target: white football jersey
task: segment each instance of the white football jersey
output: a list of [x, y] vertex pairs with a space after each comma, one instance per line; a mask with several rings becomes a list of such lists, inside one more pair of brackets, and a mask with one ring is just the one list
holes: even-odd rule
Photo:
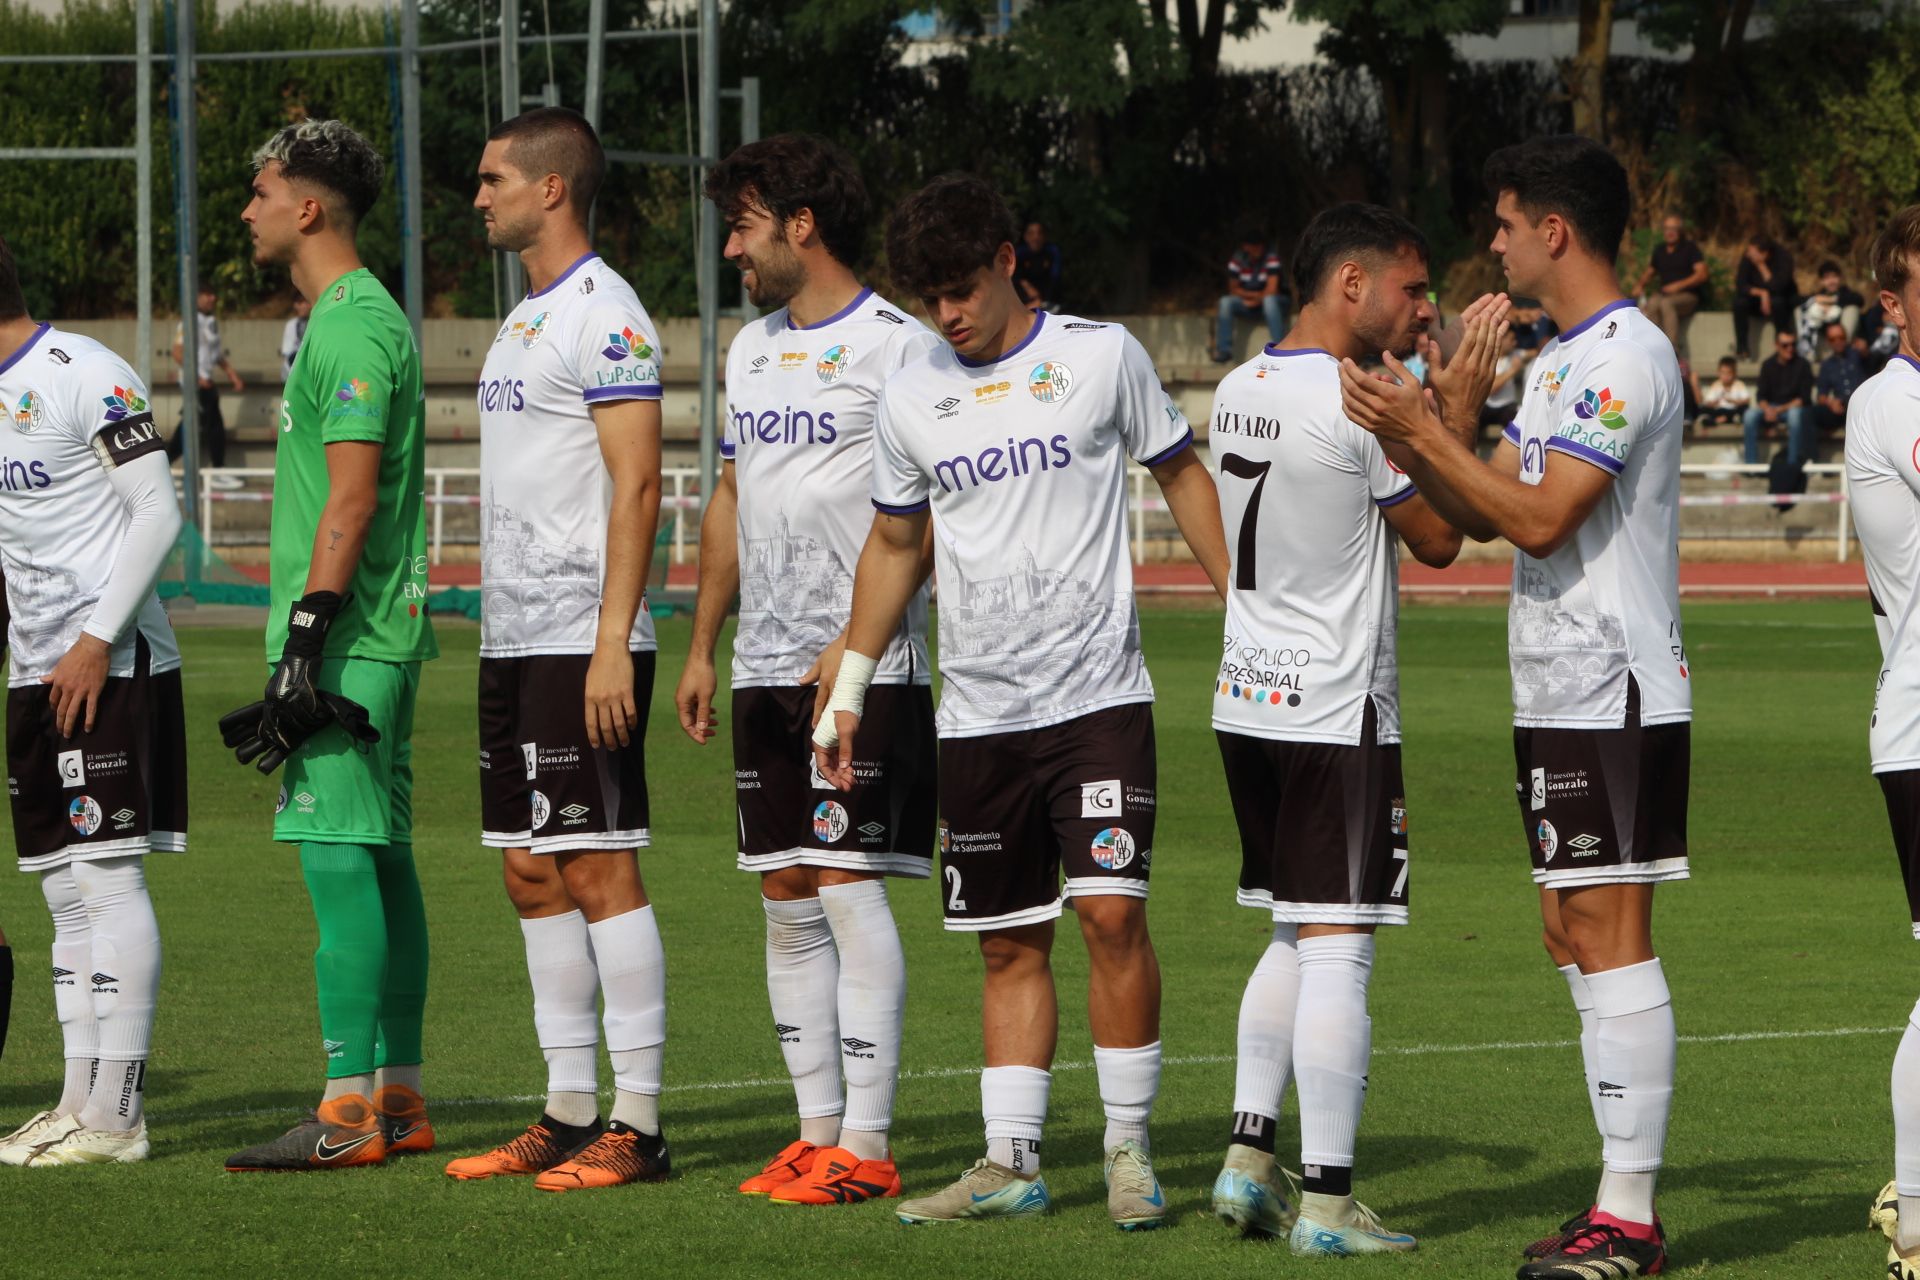
[[1684, 407], [1677, 357], [1664, 333], [1629, 301], [1621, 299], [1561, 333], [1542, 349], [1516, 419], [1503, 436], [1521, 451], [1521, 481], [1536, 485], [1543, 479], [1550, 450], [1598, 467], [1616, 478], [1589, 516], [1556, 552], [1542, 560], [1516, 550], [1509, 624], [1509, 643], [1516, 725], [1597, 728], [1623, 727], [1629, 679], [1639, 686], [1641, 725], [1681, 722], [1691, 718], [1691, 693], [1678, 609], [1678, 498]]
[[[492, 657], [592, 652], [605, 574], [605, 544], [613, 490], [590, 411], [598, 403], [661, 398], [659, 342], [652, 322], [629, 285], [595, 254], [589, 254], [515, 308], [498, 333], [485, 362], [477, 390], [481, 432], [482, 655]], [[656, 648], [653, 623], [644, 595], [629, 638], [635, 651]]]
[[[726, 374], [727, 418], [719, 451], [735, 465], [741, 597], [732, 668], [733, 686], [792, 685], [843, 628], [850, 613], [855, 568], [872, 521], [870, 503], [874, 420], [882, 384], [898, 369], [942, 344], [929, 330], [866, 289], [839, 313], [804, 329], [793, 326], [785, 307], [745, 327], [730, 347]], [[911, 601], [899, 631], [880, 658], [875, 683], [930, 683], [926, 646], [927, 592], [924, 586]]]
[[1376, 744], [1399, 742], [1396, 644], [1398, 565], [1394, 533], [1381, 511], [1416, 494], [1407, 476], [1393, 468], [1374, 437], [1343, 414], [1337, 358], [1320, 349], [1281, 350], [1272, 347], [1228, 374], [1217, 388], [1209, 438], [1232, 563], [1222, 656], [1213, 691], [1214, 728], [1275, 739], [1359, 745], [1368, 698], [1377, 706]]
[[936, 727], [942, 737], [964, 737], [1043, 727], [1121, 704], [1152, 701], [1153, 691], [1141, 653], [1128, 543], [1127, 457], [1158, 465], [1191, 445], [1192, 431], [1161, 385], [1148, 354], [1124, 327], [1038, 312], [1029, 336], [994, 361], [974, 364], [944, 345], [892, 376], [883, 389], [874, 450], [872, 501], [879, 510], [899, 514], [931, 507], [939, 588], [940, 664], [944, 681]]
[[1870, 733], [1873, 772], [1882, 773], [1920, 768], [1920, 628], [1913, 614], [1920, 597], [1920, 366], [1903, 353], [1857, 389], [1848, 406], [1845, 457], [1853, 517], [1864, 556], [1883, 661], [1876, 687]]
[[[118, 447], [115, 436], [131, 436], [148, 445], [155, 439], [145, 388], [125, 361], [91, 338], [41, 325], [27, 344], [0, 365], [0, 537], [0, 557], [11, 614], [9, 688], [32, 685], [51, 672], [83, 631], [109, 580], [130, 520], [124, 503], [110, 483], [103, 454]], [[132, 676], [138, 637], [148, 642], [151, 673], [175, 669], [181, 664], [174, 635], [158, 597], [151, 594], [111, 653], [109, 675]]]

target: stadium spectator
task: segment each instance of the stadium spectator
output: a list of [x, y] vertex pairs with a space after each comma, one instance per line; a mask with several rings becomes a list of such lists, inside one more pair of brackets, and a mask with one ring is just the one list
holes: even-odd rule
[[290, 375], [299, 349], [305, 335], [311, 310], [311, 302], [302, 295], [296, 292], [293, 303], [294, 315], [286, 322], [279, 348], [283, 376]]
[[1761, 364], [1757, 380], [1755, 401], [1744, 414], [1744, 460], [1751, 465], [1760, 462], [1760, 439], [1764, 428], [1770, 436], [1773, 428], [1784, 422], [1788, 433], [1788, 456], [1799, 463], [1811, 460], [1811, 437], [1806, 409], [1813, 393], [1813, 372], [1807, 360], [1796, 353], [1796, 340], [1789, 330], [1777, 332], [1775, 354]]
[[1828, 351], [1819, 368], [1811, 414], [1815, 440], [1821, 432], [1836, 431], [1844, 428], [1847, 409], [1854, 393], [1867, 376], [1864, 363], [1850, 343], [1847, 326], [1835, 321], [1826, 326], [1825, 337]]
[[1901, 331], [1889, 318], [1877, 295], [1868, 301], [1859, 318], [1852, 339], [1853, 347], [1861, 357], [1868, 376], [1879, 373], [1899, 349]]
[[1797, 296], [1792, 255], [1765, 235], [1756, 235], [1748, 243], [1736, 268], [1732, 306], [1738, 352], [1742, 360], [1750, 358], [1758, 325], [1771, 323], [1778, 332], [1792, 332], [1792, 319]]
[[1737, 361], [1731, 355], [1720, 358], [1716, 379], [1704, 385], [1699, 397], [1699, 420], [1702, 425], [1725, 425], [1741, 420], [1751, 404], [1752, 393], [1748, 385], [1737, 376]]
[[1025, 225], [1020, 243], [1016, 247], [1015, 286], [1030, 311], [1051, 310], [1059, 304], [1059, 291], [1063, 268], [1063, 256], [1058, 246], [1049, 240], [1043, 223], [1036, 219]]
[[1251, 227], [1241, 236], [1240, 245], [1226, 265], [1228, 291], [1219, 299], [1218, 324], [1213, 361], [1225, 364], [1233, 359], [1235, 320], [1259, 315], [1264, 318], [1270, 342], [1278, 343], [1286, 329], [1286, 300], [1281, 257], [1267, 245], [1263, 234]]
[[[218, 468], [225, 465], [226, 431], [218, 392], [213, 379], [216, 372], [224, 372], [235, 394], [244, 391], [245, 384], [230, 362], [222, 338], [216, 308], [216, 294], [210, 284], [202, 283], [198, 288], [196, 302], [196, 403], [203, 464]], [[187, 393], [188, 379], [184, 363], [184, 324], [177, 326], [172, 348], [173, 359], [178, 367], [183, 399]], [[184, 450], [184, 434], [177, 430], [167, 447], [168, 458], [178, 459]]]
[[1519, 406], [1524, 378], [1536, 351], [1519, 347], [1516, 335], [1510, 327], [1501, 337], [1501, 354], [1497, 361], [1491, 390], [1480, 412], [1479, 419], [1481, 427], [1491, 426], [1502, 430], [1512, 420]]
[[[1689, 359], [1687, 336], [1691, 318], [1701, 306], [1708, 277], [1708, 268], [1703, 254], [1695, 242], [1683, 236], [1684, 225], [1680, 216], [1671, 214], [1662, 220], [1662, 242], [1655, 247], [1635, 289], [1642, 298], [1642, 309], [1666, 334], [1684, 364]], [[1649, 293], [1649, 284], [1657, 279], [1659, 286]]]
[[1813, 350], [1828, 324], [1838, 322], [1850, 331], [1857, 325], [1864, 300], [1860, 294], [1846, 285], [1840, 267], [1830, 260], [1820, 264], [1816, 289], [1798, 306], [1796, 331], [1803, 349]]

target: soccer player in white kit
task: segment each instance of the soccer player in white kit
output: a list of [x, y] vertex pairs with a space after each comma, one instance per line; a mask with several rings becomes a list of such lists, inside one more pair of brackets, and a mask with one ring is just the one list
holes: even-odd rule
[[[1886, 317], [1901, 333], [1899, 350], [1881, 372], [1860, 386], [1848, 408], [1846, 463], [1855, 524], [1866, 563], [1874, 621], [1883, 653], [1870, 725], [1871, 768], [1883, 789], [1916, 937], [1920, 939], [1920, 620], [1915, 613], [1920, 604], [1920, 204], [1899, 211], [1878, 236], [1873, 251], [1873, 271]], [[1891, 1239], [1886, 1274], [1894, 1280], [1920, 1280], [1920, 1007], [1915, 1006], [1892, 1065], [1896, 1176], [1875, 1201], [1873, 1217]]]
[[1673, 1091], [1676, 1034], [1668, 987], [1651, 938], [1654, 886], [1688, 876], [1686, 823], [1691, 697], [1678, 605], [1678, 492], [1684, 409], [1678, 361], [1666, 336], [1622, 294], [1613, 263], [1631, 205], [1625, 171], [1605, 148], [1587, 138], [1538, 138], [1494, 152], [1484, 170], [1499, 226], [1490, 248], [1502, 257], [1513, 292], [1538, 299], [1561, 330], [1539, 355], [1517, 419], [1490, 464], [1425, 406], [1417, 386], [1385, 382], [1343, 365], [1343, 389], [1349, 417], [1410, 449], [1409, 473], [1424, 497], [1451, 523], [1476, 540], [1504, 536], [1517, 547], [1508, 633], [1515, 713], [1516, 792], [1539, 891], [1546, 948], [1565, 978], [1582, 1023], [1583, 1057], [1596, 1124], [1603, 1138], [1603, 1173], [1593, 1205], [1529, 1248], [1521, 1280], [1574, 1280], [1655, 1273], [1665, 1267], [1664, 1235], [1653, 1205]]
[[10, 615], [6, 755], [19, 869], [37, 874], [53, 920], [52, 973], [67, 1070], [60, 1100], [0, 1140], [0, 1163], [26, 1167], [140, 1161], [150, 1152], [143, 1110], [146, 1067], [161, 969], [161, 940], [143, 872], [146, 853], [184, 850], [187, 830], [186, 743], [177, 644], [154, 587], [181, 527], [171, 476], [141, 381], [120, 357], [94, 340], [30, 319], [11, 251], [0, 241], [0, 559]]
[[1057, 1001], [1049, 960], [1064, 880], [1090, 954], [1090, 1020], [1103, 1107], [1109, 1216], [1124, 1230], [1158, 1226], [1166, 1204], [1149, 1159], [1147, 1122], [1158, 1087], [1160, 982], [1145, 913], [1157, 796], [1150, 684], [1141, 652], [1127, 537], [1127, 457], [1151, 468], [1194, 555], [1223, 591], [1227, 561], [1213, 481], [1192, 450], [1192, 433], [1139, 343], [1121, 327], [1024, 309], [1011, 281], [1017, 228], [1003, 200], [980, 179], [955, 174], [932, 182], [896, 209], [886, 234], [889, 268], [924, 304], [947, 344], [887, 380], [875, 432], [872, 500], [877, 513], [856, 574], [853, 612], [832, 698], [815, 731], [821, 772], [843, 790], [851, 786], [862, 699], [922, 577], [922, 545], [931, 519], [939, 584], [943, 691], [938, 716], [943, 901], [948, 929], [978, 933], [985, 966], [983, 1103], [988, 1154], [946, 1190], [898, 1205], [904, 1223], [1041, 1213], [1050, 1204], [1038, 1163], [1057, 1033]]
[[[606, 166], [592, 125], [571, 109], [545, 106], [497, 125], [481, 157], [476, 205], [485, 216], [490, 247], [519, 253], [532, 289], [501, 326], [480, 376], [483, 618], [479, 702], [482, 843], [502, 850], [506, 889], [519, 915], [533, 991], [535, 1028], [549, 1069], [544, 1115], [522, 1134], [490, 1152], [449, 1163], [447, 1174], [462, 1179], [531, 1174], [540, 1190], [563, 1191], [661, 1180], [670, 1168], [658, 1114], [665, 1032], [665, 963], [660, 935], [634, 852], [649, 842], [644, 740], [657, 648], [644, 594], [660, 502], [661, 396], [657, 331], [631, 288], [591, 247], [586, 224]], [[600, 1000], [617, 1095], [604, 1130], [598, 1116], [596, 995]]]
[[941, 344], [925, 327], [860, 283], [850, 266], [864, 249], [871, 207], [860, 174], [844, 151], [811, 135], [785, 134], [744, 145], [711, 170], [705, 187], [730, 226], [725, 254], [740, 267], [753, 304], [777, 309], [742, 329], [728, 352], [722, 474], [702, 521], [699, 590], [688, 657], [676, 696], [682, 727], [699, 744], [712, 737], [715, 642], [736, 591], [742, 597], [732, 665], [732, 731], [741, 869], [760, 875], [773, 1027], [795, 1088], [800, 1132], [739, 1188], [785, 1203], [833, 1205], [899, 1195], [901, 1183], [888, 1143], [906, 992], [905, 963], [883, 876], [928, 877], [935, 823], [935, 746], [924, 589], [915, 595], [875, 674], [852, 792], [839, 794], [816, 772], [810, 743], [820, 668], [837, 667], [840, 637], [851, 607], [854, 569], [869, 525], [874, 416], [884, 380]]
[[[1377, 927], [1408, 922], [1407, 806], [1401, 775], [1397, 672], [1398, 540], [1424, 563], [1444, 568], [1459, 552], [1460, 533], [1435, 514], [1373, 436], [1347, 419], [1341, 403], [1339, 361], [1388, 351], [1410, 357], [1432, 323], [1425, 238], [1407, 220], [1379, 206], [1351, 203], [1325, 209], [1308, 224], [1294, 249], [1295, 293], [1306, 304], [1286, 338], [1225, 376], [1217, 390], [1209, 434], [1232, 559], [1221, 664], [1213, 685], [1213, 717], [1243, 849], [1238, 901], [1270, 913], [1274, 932], [1241, 1001], [1234, 1117], [1228, 1154], [1212, 1198], [1217, 1216], [1251, 1234], [1289, 1236], [1294, 1253], [1331, 1256], [1412, 1250], [1415, 1238], [1388, 1230], [1351, 1195], [1355, 1139], [1366, 1088], [1371, 1028], [1366, 1003]], [[1299, 1088], [1304, 1190], [1298, 1212], [1276, 1186], [1274, 1123], [1290, 1076]], [[1475, 422], [1486, 391], [1461, 385], [1478, 370], [1466, 356], [1442, 363], [1436, 354], [1434, 379], [1464, 423]], [[1490, 382], [1491, 342], [1476, 347]]]

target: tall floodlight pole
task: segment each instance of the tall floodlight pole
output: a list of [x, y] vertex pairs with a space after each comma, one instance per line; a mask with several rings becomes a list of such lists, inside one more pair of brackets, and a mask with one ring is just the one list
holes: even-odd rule
[[196, 305], [198, 289], [197, 215], [197, 116], [195, 50], [195, 0], [176, 0], [175, 11], [174, 102], [178, 120], [178, 142], [176, 148], [178, 287], [181, 322], [182, 415], [181, 420], [184, 512], [187, 523], [198, 524], [199, 460], [197, 394], [199, 361]]
[[603, 88], [606, 24], [605, 0], [590, 0], [588, 29], [586, 74], [583, 104], [583, 113], [596, 132], [600, 131], [601, 103]]
[[402, 174], [404, 306], [418, 349], [423, 337], [424, 297], [424, 241], [421, 156], [419, 0], [402, 0], [402, 67], [401, 90], [402, 131], [401, 146]]
[[[520, 19], [520, 0], [501, 0], [500, 83], [501, 119], [510, 119], [520, 113], [522, 103], [519, 53]], [[523, 268], [517, 253], [505, 253], [504, 259], [507, 294], [506, 310], [510, 310], [519, 303], [526, 291]]]
[[[697, 284], [700, 320], [699, 450], [702, 504], [714, 493], [717, 459], [718, 265], [716, 252], [719, 228], [718, 211], [712, 201], [701, 198], [698, 226], [697, 249]], [[700, 185], [703, 189], [706, 167], [716, 162], [720, 154], [719, 0], [701, 0], [699, 13]]]
[[152, 103], [152, 0], [136, 0], [136, 159], [137, 353], [136, 370], [151, 392], [153, 343], [152, 326], [152, 242], [153, 238], [151, 109]]

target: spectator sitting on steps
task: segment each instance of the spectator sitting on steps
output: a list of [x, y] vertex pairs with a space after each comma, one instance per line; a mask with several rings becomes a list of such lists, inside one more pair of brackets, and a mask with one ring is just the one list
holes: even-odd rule
[[1220, 298], [1216, 339], [1212, 356], [1215, 363], [1226, 363], [1234, 359], [1234, 329], [1236, 320], [1258, 315], [1264, 318], [1270, 343], [1278, 343], [1286, 330], [1286, 307], [1282, 262], [1278, 254], [1269, 248], [1263, 235], [1256, 229], [1249, 229], [1241, 237], [1240, 245], [1227, 264], [1227, 292]]
[[1777, 332], [1794, 333], [1793, 318], [1797, 296], [1792, 255], [1765, 235], [1756, 235], [1748, 243], [1736, 268], [1732, 304], [1737, 351], [1740, 359], [1749, 359], [1756, 326], [1771, 323]]
[[1769, 436], [1783, 421], [1787, 430], [1787, 447], [1790, 460], [1800, 464], [1813, 460], [1813, 445], [1816, 439], [1807, 410], [1813, 391], [1813, 372], [1806, 359], [1796, 354], [1796, 340], [1789, 329], [1776, 333], [1776, 353], [1760, 364], [1754, 403], [1744, 414], [1744, 461], [1749, 464], [1760, 463], [1760, 440], [1764, 429]]
[[1026, 223], [1021, 241], [1015, 248], [1014, 285], [1030, 311], [1052, 310], [1058, 308], [1063, 262], [1061, 250], [1048, 239], [1044, 225], [1038, 219]]
[[1702, 425], [1725, 425], [1741, 420], [1751, 404], [1751, 390], [1737, 375], [1737, 362], [1731, 355], [1719, 359], [1717, 378], [1702, 387], [1699, 399], [1700, 409], [1700, 421]]
[[1850, 333], [1858, 323], [1864, 300], [1860, 294], [1846, 285], [1838, 264], [1828, 261], [1820, 265], [1817, 288], [1800, 304], [1797, 331], [1802, 349], [1813, 350], [1828, 324], [1838, 322]]
[[1844, 428], [1848, 404], [1854, 392], [1866, 378], [1865, 364], [1850, 342], [1847, 327], [1836, 321], [1826, 326], [1825, 339], [1828, 352], [1819, 369], [1811, 415], [1815, 433], [1833, 432]]
[[[1680, 216], [1669, 214], [1662, 222], [1662, 242], [1655, 247], [1634, 291], [1642, 297], [1642, 311], [1667, 334], [1684, 366], [1688, 359], [1688, 331], [1691, 319], [1700, 307], [1708, 277], [1707, 263], [1697, 243], [1683, 237], [1684, 224]], [[1657, 286], [1649, 293], [1649, 284], [1657, 280]]]

